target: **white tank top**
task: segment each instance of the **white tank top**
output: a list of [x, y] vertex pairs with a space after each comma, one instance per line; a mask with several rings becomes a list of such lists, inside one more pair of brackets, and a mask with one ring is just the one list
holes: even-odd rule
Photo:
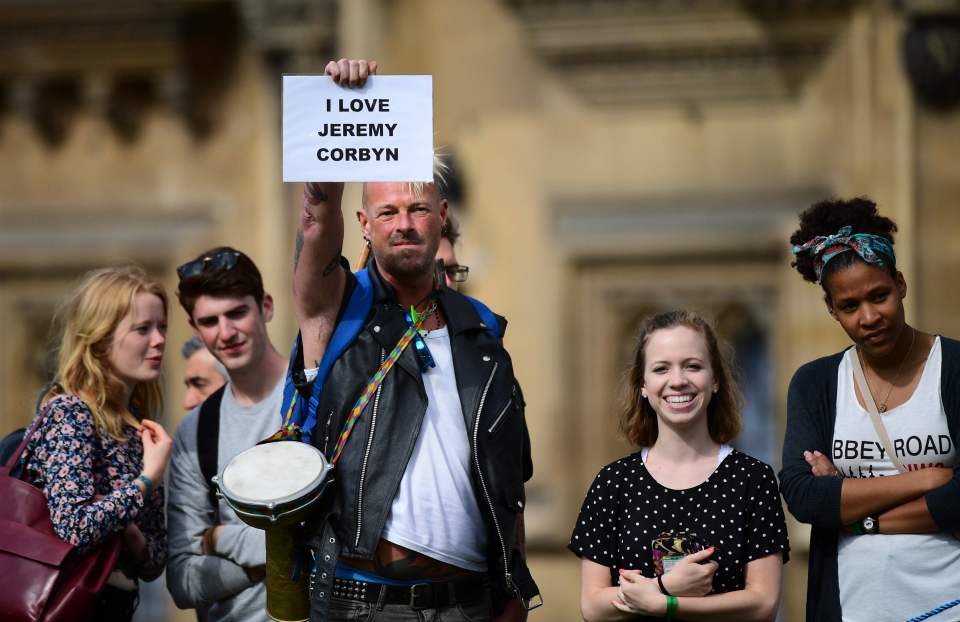
[[[841, 531], [838, 544], [838, 574], [842, 619], [846, 622], [875, 622], [879, 620], [906, 620], [924, 613], [960, 595], [960, 542], [949, 533], [854, 535]], [[930, 352], [919, 383], [907, 402], [884, 413], [882, 419], [895, 450], [906, 468], [916, 470], [933, 466], [953, 467], [956, 457], [940, 396], [940, 382], [942, 358], [939, 337]], [[883, 477], [899, 474], [882, 446], [871, 422], [869, 413], [861, 407], [855, 396], [851, 360], [856, 354], [853, 348], [845, 353], [838, 370], [837, 413], [830, 456], [834, 464], [845, 477]]]
[[449, 564], [472, 571], [483, 572], [487, 569], [487, 543], [485, 526], [473, 491], [470, 446], [455, 377], [448, 331], [446, 327], [426, 333], [425, 341], [437, 366], [422, 374], [428, 403], [419, 434], [382, 534], [386, 540]]

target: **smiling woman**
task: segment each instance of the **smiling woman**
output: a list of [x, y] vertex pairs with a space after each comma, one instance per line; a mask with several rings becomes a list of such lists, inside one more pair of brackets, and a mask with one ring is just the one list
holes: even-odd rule
[[781, 571], [790, 551], [774, 471], [767, 465], [728, 446], [740, 430], [740, 395], [729, 360], [724, 355], [712, 327], [703, 319], [687, 311], [675, 311], [646, 318], [641, 327], [622, 420], [625, 436], [641, 450], [602, 469], [585, 498], [569, 547], [582, 560], [581, 611], [586, 620], [650, 620], [660, 617], [705, 620], [769, 620], [775, 615], [779, 600]]
[[807, 619], [827, 622], [876, 620], [879, 610], [890, 620], [909, 619], [953, 599], [960, 590], [960, 542], [953, 535], [960, 527], [960, 478], [955, 473], [960, 432], [960, 343], [918, 330], [905, 321], [906, 279], [897, 269], [893, 235], [897, 225], [879, 214], [873, 201], [858, 199], [819, 202], [800, 215], [800, 228], [791, 236], [796, 268], [805, 280], [821, 285], [826, 309], [854, 344], [845, 351], [806, 364], [795, 373], [788, 393], [788, 421], [783, 452], [782, 490], [790, 511], [801, 521], [811, 524]]

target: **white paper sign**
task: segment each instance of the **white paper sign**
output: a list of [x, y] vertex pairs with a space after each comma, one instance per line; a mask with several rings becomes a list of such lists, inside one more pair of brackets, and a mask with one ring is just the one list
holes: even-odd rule
[[339, 87], [328, 76], [308, 75], [285, 75], [282, 82], [283, 142], [283, 182], [319, 181], [432, 181], [433, 141], [432, 76], [371, 76], [362, 88]]

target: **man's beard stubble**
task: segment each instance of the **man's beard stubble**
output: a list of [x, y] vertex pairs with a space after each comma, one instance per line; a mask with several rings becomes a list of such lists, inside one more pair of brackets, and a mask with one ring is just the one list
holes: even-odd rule
[[395, 278], [404, 279], [419, 277], [432, 273], [434, 266], [434, 257], [436, 253], [436, 248], [431, 252], [428, 247], [423, 253], [416, 251], [410, 252], [390, 246], [386, 255], [382, 256], [375, 256], [378, 267]]

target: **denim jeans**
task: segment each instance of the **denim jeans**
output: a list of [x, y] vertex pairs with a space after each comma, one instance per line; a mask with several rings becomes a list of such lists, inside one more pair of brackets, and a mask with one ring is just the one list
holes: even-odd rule
[[328, 618], [329, 622], [492, 622], [490, 593], [488, 589], [480, 600], [466, 604], [460, 604], [438, 609], [414, 609], [407, 605], [397, 604], [387, 604], [378, 608], [377, 604], [337, 598], [330, 599]]

